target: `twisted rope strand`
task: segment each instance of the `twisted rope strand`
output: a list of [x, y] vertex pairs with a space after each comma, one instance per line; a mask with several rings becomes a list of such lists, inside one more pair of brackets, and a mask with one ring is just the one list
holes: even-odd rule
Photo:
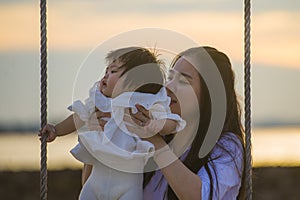
[[[46, 24], [46, 0], [41, 0], [40, 3], [40, 35], [41, 39], [40, 44], [40, 57], [41, 79], [41, 98], [41, 128], [43, 128], [47, 123], [47, 40], [46, 33], [47, 35]], [[47, 144], [46, 140], [47, 136], [43, 135], [41, 139], [41, 155], [40, 182], [40, 199], [42, 200], [46, 200], [47, 198]]]
[[252, 200], [252, 167], [251, 144], [251, 78], [251, 73], [250, 71], [251, 67], [251, 62], [250, 64], [251, 59], [250, 56], [251, 52], [251, 48], [250, 50], [251, 45], [250, 41], [251, 37], [250, 33], [251, 27], [251, 18], [250, 20], [251, 14], [251, 0], [244, 0], [244, 75], [245, 83], [244, 81], [245, 103], [245, 119], [246, 149], [246, 162], [245, 171], [246, 175], [245, 179], [246, 183], [246, 192], [247, 200]]

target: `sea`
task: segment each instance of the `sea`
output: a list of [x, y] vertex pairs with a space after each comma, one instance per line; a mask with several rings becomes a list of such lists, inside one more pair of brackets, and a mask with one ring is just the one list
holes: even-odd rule
[[[281, 166], [285, 167], [300, 166], [300, 150], [299, 146], [300, 140], [300, 127], [294, 126], [289, 126], [287, 127], [265, 127], [255, 128], [251, 130], [251, 147], [253, 167], [273, 167]], [[41, 157], [40, 155], [41, 143], [37, 134], [37, 132], [2, 132], [0, 135], [0, 171], [24, 171], [39, 170]], [[82, 164], [75, 159], [70, 153], [70, 151], [77, 143], [77, 133], [73, 133], [67, 136], [57, 138], [54, 142], [47, 144], [47, 161], [48, 169], [53, 170], [74, 169], [78, 169], [82, 167]]]

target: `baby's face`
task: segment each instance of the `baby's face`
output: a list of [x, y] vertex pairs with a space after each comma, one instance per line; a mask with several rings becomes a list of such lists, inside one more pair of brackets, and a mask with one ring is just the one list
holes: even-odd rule
[[[115, 87], [120, 78], [121, 74], [125, 70], [121, 67], [124, 63], [120, 61], [118, 59], [116, 60], [107, 66], [106, 71], [104, 76], [101, 80], [100, 87], [101, 92], [106, 96], [109, 97], [111, 97], [117, 92], [113, 90], [117, 89]], [[116, 96], [115, 94], [114, 96]]]

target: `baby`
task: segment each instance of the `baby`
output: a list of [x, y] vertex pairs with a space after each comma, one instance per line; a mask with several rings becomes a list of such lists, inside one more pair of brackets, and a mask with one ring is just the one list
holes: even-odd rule
[[81, 127], [90, 120], [91, 116], [95, 113], [95, 108], [103, 112], [110, 112], [111, 116], [105, 125], [103, 131], [93, 131], [79, 132], [79, 144], [70, 151], [75, 158], [82, 162], [93, 166], [91, 174], [81, 191], [79, 199], [120, 199], [124, 200], [142, 199], [143, 169], [149, 157], [153, 156], [154, 151], [154, 147], [149, 141], [144, 141], [136, 135], [128, 131], [127, 126], [135, 126], [137, 125], [125, 123], [124, 118], [129, 116], [129, 110], [135, 111], [135, 105], [139, 104], [149, 110], [152, 120], [147, 125], [147, 135], [176, 133], [184, 128], [186, 122], [177, 115], [171, 113], [169, 107], [170, 99], [166, 93], [166, 89], [162, 86], [164, 81], [164, 74], [161, 68], [160, 64], [155, 55], [145, 48], [137, 47], [130, 47], [116, 50], [109, 53], [106, 58], [108, 65], [104, 77], [90, 89], [89, 96], [83, 104], [81, 101], [75, 101], [69, 108], [75, 113], [55, 126], [50, 125], [46, 125], [42, 132], [49, 131], [48, 141], [53, 141], [56, 136], [65, 135], [72, 132]]

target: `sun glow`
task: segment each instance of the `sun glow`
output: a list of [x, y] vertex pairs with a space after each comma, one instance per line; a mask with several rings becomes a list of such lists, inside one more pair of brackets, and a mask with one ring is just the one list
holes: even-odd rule
[[[214, 46], [221, 50], [225, 51], [234, 60], [242, 61], [243, 57], [243, 13], [242, 12], [185, 11], [181, 11], [166, 13], [120, 13], [96, 12], [93, 8], [94, 4], [91, 2], [79, 2], [71, 4], [64, 2], [51, 2], [48, 7], [48, 43], [49, 49], [62, 51], [79, 50], [90, 50], [100, 43], [114, 35], [134, 29], [149, 27], [158, 27], [179, 32], [191, 38], [200, 44]], [[300, 68], [300, 59], [298, 55], [300, 43], [299, 37], [300, 33], [300, 13], [294, 12], [274, 11], [253, 15], [252, 20], [252, 62], [283, 67], [296, 67]], [[0, 6], [0, 25], [2, 28], [0, 34], [0, 51], [39, 50], [39, 10], [38, 5], [30, 4], [5, 4]], [[86, 11], [91, 9], [91, 13]]]

